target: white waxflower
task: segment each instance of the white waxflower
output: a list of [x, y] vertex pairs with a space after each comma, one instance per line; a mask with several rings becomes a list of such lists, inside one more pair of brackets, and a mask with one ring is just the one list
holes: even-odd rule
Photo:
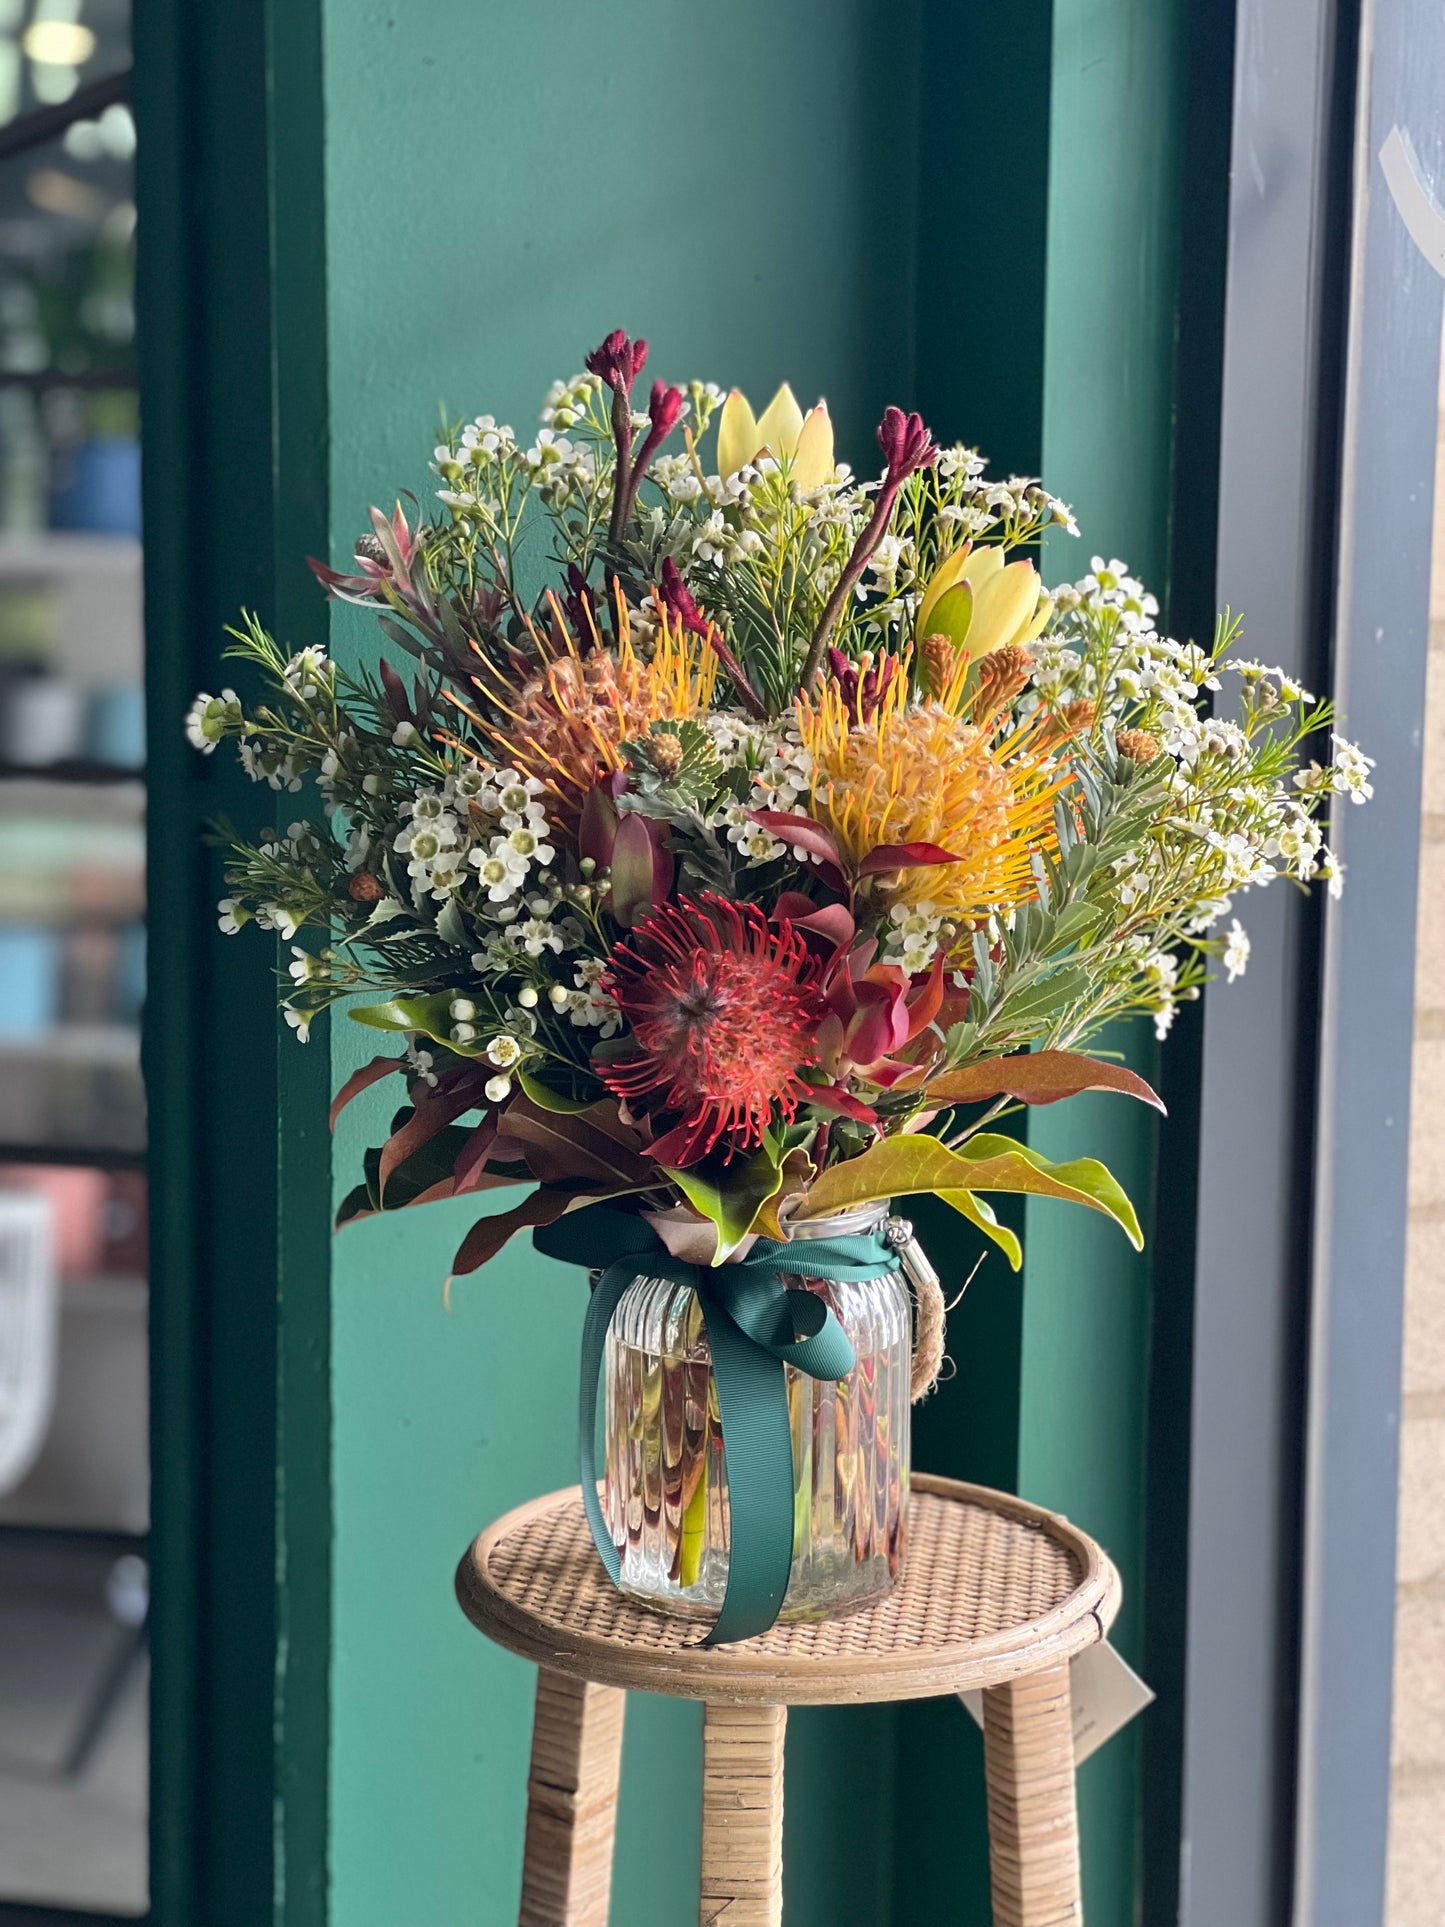
[[461, 448], [475, 466], [481, 467], [515, 450], [515, 438], [511, 426], [498, 424], [492, 415], [482, 415], [463, 429], [461, 437]]
[[651, 479], [661, 487], [671, 501], [681, 504], [689, 504], [699, 499], [702, 493], [702, 484], [689, 457], [684, 454], [661, 455], [653, 462], [650, 472]]
[[250, 921], [250, 915], [242, 908], [238, 899], [232, 898], [223, 898], [218, 905], [218, 926], [223, 934], [237, 934], [245, 922]]
[[288, 967], [288, 973], [296, 984], [302, 985], [318, 977], [324, 977], [326, 973], [323, 965], [315, 958], [298, 946], [292, 945], [292, 961]]
[[917, 975], [931, 966], [939, 948], [944, 922], [942, 911], [930, 900], [922, 900], [916, 905], [894, 904], [889, 911], [890, 927], [886, 935], [883, 961], [901, 966], [909, 975]]
[[325, 649], [318, 645], [311, 645], [295, 653], [282, 670], [284, 679], [303, 700], [311, 700], [330, 688], [334, 679], [334, 667], [327, 658]]
[[509, 933], [529, 956], [538, 957], [546, 950], [560, 955], [564, 947], [562, 935], [554, 926], [538, 917], [532, 917], [515, 924]]
[[723, 557], [729, 544], [730, 534], [721, 510], [715, 510], [692, 537], [692, 551], [702, 562], [713, 562]]
[[283, 1006], [283, 1015], [287, 1024], [297, 1032], [298, 1041], [305, 1043], [309, 1041], [310, 1026], [315, 1013], [299, 1010], [288, 1004]]
[[452, 1043], [458, 1045], [465, 1045], [471, 1042], [477, 1035], [476, 1027], [469, 1022], [462, 1021], [451, 1024], [449, 1031], [449, 1038]]
[[1315, 877], [1326, 882], [1329, 896], [1333, 900], [1338, 900], [1343, 895], [1344, 881], [1344, 866], [1331, 850], [1327, 848], [1322, 851], [1314, 873]]
[[391, 740], [394, 746], [405, 748], [414, 746], [422, 741], [420, 732], [412, 721], [404, 719], [396, 724], [392, 732]]
[[507, 831], [506, 843], [519, 856], [544, 867], [554, 862], [556, 856], [555, 849], [543, 839], [538, 830], [530, 825], [521, 823]]
[[1233, 919], [1225, 941], [1222, 958], [1228, 981], [1232, 983], [1245, 973], [1251, 950], [1251, 940], [1239, 920]]
[[913, 545], [895, 533], [888, 533], [881, 539], [869, 560], [868, 567], [878, 588], [886, 595], [892, 596], [897, 588], [900, 571], [912, 574]]
[[298, 925], [292, 913], [281, 906], [273, 903], [269, 903], [260, 907], [256, 914], [256, 920], [260, 928], [274, 929], [284, 940], [289, 942], [296, 932]]
[[1177, 958], [1171, 953], [1156, 950], [1143, 960], [1141, 971], [1147, 985], [1153, 993], [1150, 999], [1150, 1008], [1153, 1018], [1156, 1038], [1162, 1041], [1167, 1035], [1177, 1013], [1177, 983], [1179, 967]]
[[1295, 814], [1280, 830], [1276, 839], [1279, 853], [1294, 869], [1301, 881], [1306, 880], [1314, 873], [1315, 859], [1322, 842], [1321, 833], [1311, 818], [1301, 812]]
[[469, 764], [447, 776], [443, 788], [443, 796], [449, 802], [456, 802], [465, 805], [481, 797], [493, 773], [478, 765]]
[[432, 1052], [419, 1048], [412, 1044], [408, 1044], [405, 1054], [405, 1060], [414, 1077], [432, 1087], [437, 1085], [438, 1077], [433, 1067], [435, 1060]]
[[481, 807], [490, 814], [501, 816], [519, 816], [542, 807], [535, 800], [545, 792], [545, 785], [535, 777], [524, 777], [509, 766], [489, 772], [488, 778], [478, 797]]
[[474, 849], [470, 854], [470, 862], [477, 870], [490, 902], [503, 903], [518, 892], [525, 880], [528, 867], [528, 859], [512, 849], [506, 838], [500, 836], [492, 838], [489, 850]]
[[442, 850], [432, 859], [426, 881], [433, 899], [440, 902], [459, 891], [469, 878], [466, 853], [458, 849], [448, 848]]
[[204, 693], [197, 696], [186, 716], [185, 727], [187, 737], [193, 746], [205, 754], [211, 754], [227, 733], [242, 724], [242, 711], [235, 690], [223, 689], [217, 698]]
[[491, 1039], [485, 1047], [485, 1054], [488, 1060], [499, 1069], [505, 1070], [510, 1068], [518, 1062], [522, 1054], [521, 1047], [515, 1038], [502, 1032]]
[[560, 431], [575, 426], [579, 412], [579, 400], [574, 394], [575, 378], [572, 384], [559, 379], [553, 382], [547, 390], [540, 416], [541, 421], [549, 427]]
[[511, 1078], [500, 1074], [489, 1079], [484, 1086], [484, 1094], [489, 1102], [499, 1104], [509, 1096], [512, 1088]]
[[601, 988], [599, 981], [607, 967], [601, 959], [585, 959], [577, 965], [574, 975], [576, 990], [569, 995], [564, 991], [570, 1021], [575, 1027], [597, 1028], [603, 1040], [612, 1037], [621, 1027], [621, 1012], [614, 999]]
[[579, 451], [567, 436], [559, 434], [552, 428], [541, 428], [533, 446], [526, 451], [523, 459], [534, 477], [543, 476], [550, 471], [559, 470], [565, 473], [571, 466]]
[[429, 886], [433, 862], [447, 849], [448, 839], [438, 829], [427, 826], [405, 832], [395, 840], [398, 852], [409, 856], [408, 874], [419, 883]]
[[1336, 793], [1349, 795], [1352, 802], [1361, 805], [1373, 796], [1373, 785], [1368, 781], [1369, 773], [1375, 766], [1374, 759], [1367, 756], [1355, 745], [1337, 735], [1332, 735], [1335, 752], [1333, 766]]

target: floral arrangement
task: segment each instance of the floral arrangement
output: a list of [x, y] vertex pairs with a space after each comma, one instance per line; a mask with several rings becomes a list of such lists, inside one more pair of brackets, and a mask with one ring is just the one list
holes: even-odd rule
[[[1224, 620], [1208, 649], [1158, 633], [1155, 601], [1118, 561], [1047, 593], [1032, 555], [1045, 528], [1077, 533], [1069, 509], [1033, 480], [990, 481], [972, 448], [938, 448], [919, 417], [890, 407], [878, 431], [882, 473], [862, 481], [836, 460], [826, 405], [803, 412], [785, 385], [758, 419], [744, 397], [700, 382], [638, 390], [648, 348], [616, 331], [550, 391], [531, 442], [487, 415], [447, 433], [434, 451], [437, 509], [375, 511], [346, 571], [312, 564], [330, 595], [375, 610], [387, 647], [375, 670], [347, 671], [315, 647], [291, 654], [248, 616], [229, 651], [270, 685], [254, 706], [229, 689], [196, 698], [187, 728], [203, 752], [232, 739], [251, 778], [317, 805], [253, 844], [229, 834], [224, 931], [252, 922], [294, 943], [282, 1008], [301, 1037], [332, 1003], [398, 1044], [350, 1077], [335, 1106], [386, 1076], [402, 1078], [407, 1099], [341, 1219], [514, 1184], [532, 1187], [513, 1208], [481, 1218], [456, 1254], [458, 1272], [481, 1265], [515, 1232], [604, 1197], [637, 1209], [681, 1204], [716, 1227], [715, 1262], [793, 1221], [892, 1196], [935, 1191], [1019, 1262], [1018, 1244], [987, 1201], [1011, 1190], [1071, 1199], [1109, 1213], [1139, 1242], [1130, 1201], [1096, 1160], [1056, 1165], [993, 1127], [1008, 1108], [1102, 1088], [1158, 1103], [1143, 1080], [1078, 1048], [1111, 1020], [1146, 1011], [1161, 1036], [1217, 958], [1232, 980], [1250, 952], [1235, 900], [1275, 880], [1342, 882], [1319, 826], [1334, 797], [1368, 798], [1370, 759], [1330, 732], [1331, 711], [1281, 672], [1233, 656], [1237, 625]], [[1238, 684], [1227, 716], [1210, 713], [1226, 673]]]

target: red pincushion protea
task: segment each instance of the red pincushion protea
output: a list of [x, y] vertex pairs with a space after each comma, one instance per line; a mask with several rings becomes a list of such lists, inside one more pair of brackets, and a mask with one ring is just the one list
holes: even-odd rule
[[651, 1145], [651, 1156], [676, 1167], [696, 1163], [725, 1138], [729, 1153], [756, 1147], [776, 1108], [789, 1121], [808, 1088], [800, 1073], [817, 1062], [817, 1030], [827, 1013], [817, 988], [818, 964], [786, 918], [772, 925], [758, 908], [709, 894], [661, 907], [645, 918], [615, 952], [601, 984], [617, 1001], [631, 1028], [633, 1052], [594, 1064], [604, 1084], [632, 1107], [679, 1120]]

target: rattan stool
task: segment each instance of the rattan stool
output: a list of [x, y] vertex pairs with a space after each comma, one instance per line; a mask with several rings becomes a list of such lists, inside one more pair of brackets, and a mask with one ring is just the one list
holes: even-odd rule
[[613, 1838], [626, 1688], [693, 1698], [705, 1702], [701, 1927], [778, 1927], [782, 1917], [783, 1750], [787, 1705], [905, 1700], [983, 1688], [991, 1876], [995, 1927], [1057, 1927], [1082, 1921], [1068, 1661], [1106, 1634], [1120, 1603], [1119, 1579], [1105, 1553], [1064, 1519], [1012, 1497], [943, 1479], [914, 1475], [904, 1580], [884, 1603], [841, 1619], [776, 1627], [764, 1637], [714, 1650], [698, 1648], [699, 1626], [636, 1606], [613, 1589], [590, 1542], [578, 1487], [511, 1511], [480, 1536], [458, 1567], [457, 1594], [467, 1616], [488, 1637], [539, 1666], [519, 1927], [607, 1927]]

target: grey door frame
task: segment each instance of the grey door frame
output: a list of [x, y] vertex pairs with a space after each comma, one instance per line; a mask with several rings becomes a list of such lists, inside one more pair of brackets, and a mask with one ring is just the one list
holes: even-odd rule
[[1423, 172], [1445, 188], [1445, 22], [1422, 0], [1375, 0], [1359, 14], [1349, 0], [1241, 0], [1237, 7], [1217, 560], [1218, 595], [1246, 614], [1246, 653], [1279, 662], [1340, 702], [1348, 731], [1380, 759], [1372, 807], [1337, 812], [1335, 841], [1352, 874], [1341, 902], [1307, 905], [1281, 889], [1246, 905], [1255, 958], [1245, 982], [1207, 996], [1204, 1023], [1192, 1379], [1179, 1921], [1189, 1927], [1375, 1927], [1384, 1920], [1394, 1602], [1394, 1554], [1420, 768], [1442, 293], [1385, 192], [1378, 155], [1385, 132], [1400, 120], [1428, 143]]
[[1313, 1254], [1294, 1921], [1297, 1927], [1369, 1927], [1384, 1919], [1388, 1846], [1399, 1427], [1422, 762], [1445, 260], [1445, 14], [1425, 0], [1367, 0], [1361, 24], [1336, 612], [1335, 691], [1350, 728], [1379, 760], [1370, 808], [1347, 813], [1336, 840], [1350, 873], [1344, 900], [1328, 907], [1325, 926]]

